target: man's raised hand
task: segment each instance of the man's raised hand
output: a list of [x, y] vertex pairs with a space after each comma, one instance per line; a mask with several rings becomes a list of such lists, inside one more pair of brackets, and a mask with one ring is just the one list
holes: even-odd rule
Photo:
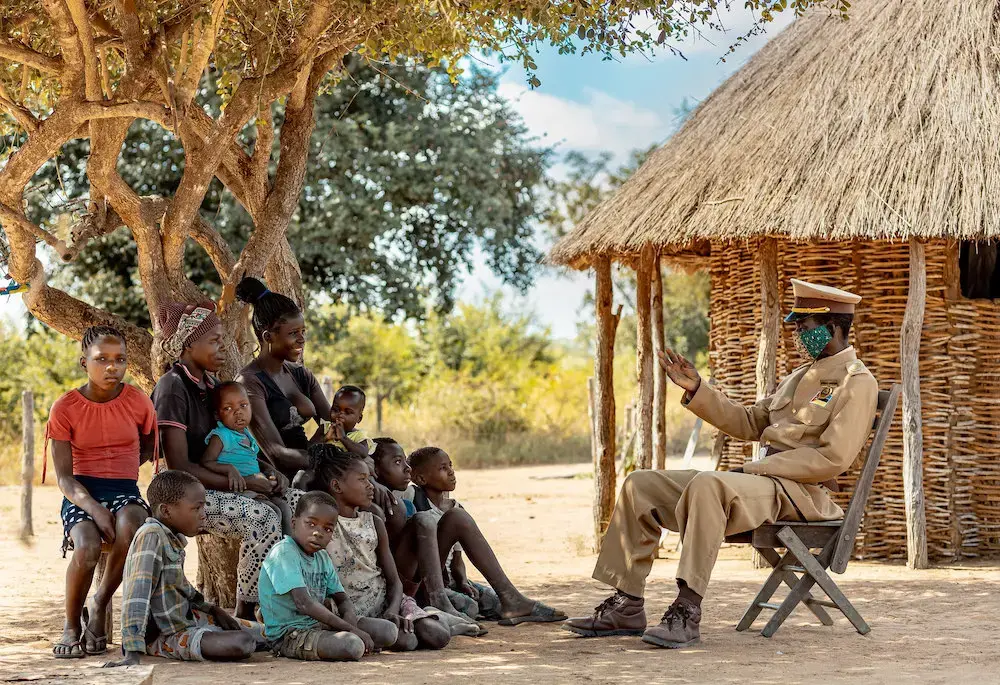
[[685, 358], [666, 347], [663, 352], [659, 352], [659, 362], [672, 382], [692, 395], [696, 393], [701, 383], [701, 377], [693, 364]]

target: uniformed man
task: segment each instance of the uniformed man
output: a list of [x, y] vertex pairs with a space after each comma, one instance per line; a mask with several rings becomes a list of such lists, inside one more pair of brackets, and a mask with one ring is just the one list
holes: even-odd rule
[[[582, 636], [641, 635], [644, 642], [667, 648], [683, 647], [700, 642], [701, 605], [720, 546], [727, 535], [750, 531], [763, 524], [783, 520], [817, 521], [842, 519], [843, 514], [823, 485], [849, 469], [867, 440], [877, 408], [878, 384], [848, 342], [856, 304], [862, 299], [850, 292], [792, 279], [796, 304], [785, 320], [795, 326], [797, 348], [809, 362], [786, 377], [773, 394], [746, 408], [733, 402], [701, 379], [692, 363], [667, 348], [659, 359], [671, 381], [685, 391], [682, 403], [692, 412], [737, 440], [760, 441], [763, 457], [730, 471], [635, 471], [625, 480], [592, 577], [618, 589], [589, 616], [569, 620], [564, 627]], [[658, 625], [647, 629], [643, 595], [663, 527], [680, 532], [684, 544], [676, 575], [679, 594]]]

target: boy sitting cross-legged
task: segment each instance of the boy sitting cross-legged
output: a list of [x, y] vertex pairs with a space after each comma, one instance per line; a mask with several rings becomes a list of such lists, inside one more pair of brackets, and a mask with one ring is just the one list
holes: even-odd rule
[[266, 635], [275, 653], [285, 657], [306, 660], [358, 660], [364, 655], [394, 644], [398, 636], [397, 626], [387, 620], [372, 618], [358, 618], [326, 549], [338, 524], [337, 502], [327, 492], [311, 491], [299, 499], [292, 522], [292, 533], [272, 548], [264, 562], [259, 582], [260, 604], [266, 627]]
[[205, 489], [197, 478], [187, 472], [168, 470], [157, 475], [148, 486], [147, 496], [153, 515], [136, 533], [128, 552], [124, 572], [122, 614], [122, 648], [125, 656], [121, 661], [105, 664], [109, 667], [139, 664], [142, 653], [167, 658], [190, 661], [214, 660], [231, 661], [248, 658], [264, 640], [263, 626], [233, 617], [220, 607], [210, 603], [189, 583], [184, 574], [186, 537], [197, 535], [205, 523]]
[[[413, 452], [408, 459], [414, 485], [412, 497], [416, 513], [406, 525], [415, 527], [409, 536], [404, 529], [398, 540], [394, 555], [402, 578], [414, 578], [419, 570], [430, 604], [446, 613], [459, 614], [453, 602], [457, 595], [448, 596], [447, 589], [472, 598], [473, 613], [489, 615], [484, 606], [489, 598], [500, 605], [494, 609], [501, 625], [515, 625], [526, 622], [557, 622], [567, 618], [564, 613], [523, 595], [509, 579], [473, 518], [449, 496], [457, 483], [451, 459], [447, 453], [437, 447], [424, 447]], [[469, 582], [462, 557], [463, 550], [492, 587], [483, 586]], [[376, 474], [384, 478], [393, 472], [391, 459], [381, 460]]]

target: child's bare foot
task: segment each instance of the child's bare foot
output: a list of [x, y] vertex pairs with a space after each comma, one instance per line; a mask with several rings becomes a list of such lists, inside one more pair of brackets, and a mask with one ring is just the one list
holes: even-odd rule
[[101, 605], [93, 602], [83, 609], [83, 618], [85, 625], [83, 636], [83, 650], [88, 655], [98, 655], [106, 652], [108, 640], [106, 628], [107, 604]]
[[82, 630], [80, 626], [72, 626], [67, 622], [64, 627], [64, 631], [58, 642], [53, 646], [53, 655], [57, 658], [63, 659], [80, 658], [84, 658], [85, 656], [81, 643], [80, 638]]
[[453, 604], [445, 591], [438, 592], [428, 592], [428, 600], [429, 604], [443, 612], [447, 613], [467, 621], [475, 622], [475, 617], [471, 617], [456, 608]]

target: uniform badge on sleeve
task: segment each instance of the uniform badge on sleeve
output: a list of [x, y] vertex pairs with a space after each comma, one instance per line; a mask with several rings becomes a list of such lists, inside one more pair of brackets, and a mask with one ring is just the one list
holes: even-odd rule
[[835, 388], [833, 385], [823, 385], [810, 402], [813, 405], [821, 407], [826, 407], [833, 395]]

